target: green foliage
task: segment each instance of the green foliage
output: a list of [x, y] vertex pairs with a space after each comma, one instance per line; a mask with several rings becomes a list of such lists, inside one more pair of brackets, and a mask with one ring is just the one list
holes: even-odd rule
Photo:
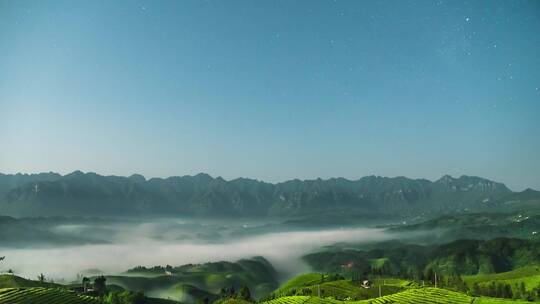
[[253, 303], [242, 299], [230, 298], [227, 299], [225, 299], [214, 302], [213, 304], [248, 304]]
[[426, 304], [468, 304], [472, 303], [489, 304], [519, 304], [528, 302], [480, 297], [482, 298], [474, 298], [462, 293], [447, 290], [438, 288], [413, 288], [394, 294], [367, 300], [355, 301], [350, 300], [346, 301], [337, 300], [330, 297], [323, 298], [306, 296], [290, 296], [273, 299], [262, 303], [265, 304], [321, 304], [325, 303], [336, 304], [413, 304], [419, 303]]
[[105, 293], [106, 291], [106, 279], [104, 276], [100, 276], [96, 278], [95, 277], [93, 286], [94, 288], [94, 292], [95, 292], [99, 295], [101, 295]]
[[332, 275], [321, 273], [305, 273], [307, 274], [302, 274], [294, 277], [283, 284], [282, 284], [280, 288], [274, 291], [273, 294], [280, 295], [285, 295], [289, 294], [294, 293], [299, 289], [303, 287], [312, 286], [317, 284], [321, 284], [327, 282], [333, 281], [336, 277]]
[[540, 299], [540, 266], [531, 265], [527, 267], [519, 268], [513, 271], [495, 274], [488, 274], [463, 277], [467, 284], [472, 290], [475, 295], [482, 295], [494, 297], [499, 297], [521, 299]]
[[77, 293], [60, 288], [53, 288], [32, 287], [28, 288], [10, 288], [0, 289], [0, 304], [15, 304], [38, 303], [73, 304], [98, 304], [99, 302], [96, 298], [77, 294]]
[[532, 265], [520, 268], [507, 272], [492, 274], [483, 274], [468, 276], [464, 276], [464, 279], [469, 286], [475, 283], [480, 284], [484, 284], [492, 282], [490, 281], [495, 281], [507, 283], [513, 286], [522, 282], [524, 283], [527, 290], [531, 290], [539, 285], [540, 285], [540, 266]]
[[486, 241], [480, 240], [461, 240], [442, 245], [430, 245], [426, 246], [398, 244], [392, 247], [363, 250], [353, 250], [349, 249], [341, 250], [325, 251], [309, 254], [303, 257], [305, 261], [317, 271], [347, 273], [343, 265], [354, 265], [353, 269], [358, 272], [378, 276], [387, 276], [429, 281], [433, 282], [435, 273], [440, 276], [473, 275], [487, 271], [496, 272], [504, 272], [528, 265], [540, 263], [540, 242], [505, 238], [499, 238]]
[[361, 280], [354, 281], [345, 279], [339, 275], [333, 274], [326, 274], [310, 273], [297, 276], [285, 283], [278, 289], [271, 294], [266, 300], [286, 296], [313, 296], [330, 297], [334, 299], [345, 300], [356, 300], [373, 298], [379, 296], [379, 290], [378, 286], [381, 285], [382, 294], [392, 294], [403, 290], [409, 288], [417, 286], [411, 281], [395, 279], [376, 279], [372, 281], [372, 288], [365, 288], [361, 286]]
[[248, 287], [244, 285], [239, 291], [236, 297], [236, 298], [248, 301], [252, 299], [251, 294], [251, 293]]
[[6, 288], [29, 287], [46, 287], [50, 288], [61, 287], [61, 285], [47, 282], [29, 280], [15, 275], [0, 275], [0, 288]]
[[103, 299], [104, 304], [146, 304], [146, 298], [142, 292], [120, 291], [122, 292], [112, 292], [107, 294]]
[[[129, 271], [129, 276], [107, 276], [108, 282], [116, 284], [130, 290], [142, 290], [148, 295], [173, 298], [187, 302], [189, 298], [208, 298], [213, 301], [222, 288], [234, 287], [238, 289], [245, 285], [250, 291], [252, 297], [257, 298], [267, 295], [278, 286], [275, 270], [269, 262], [260, 256], [249, 259], [243, 259], [236, 262], [218, 262], [199, 264], [191, 264], [174, 267], [170, 266], [149, 268], [137, 267]], [[166, 269], [171, 275], [165, 274]]]
[[[388, 231], [395, 232], [414, 232], [419, 233], [414, 237], [415, 242], [420, 243], [440, 244], [462, 239], [482, 239], [486, 240], [501, 237], [515, 238], [535, 240], [540, 240], [540, 236], [538, 233], [538, 227], [540, 227], [540, 205], [538, 202], [535, 210], [528, 209], [523, 209], [518, 212], [506, 213], [462, 213], [447, 215], [417, 223], [408, 225], [402, 225], [391, 227]], [[540, 202], [540, 194], [537, 201]], [[429, 234], [424, 233], [429, 230]]]

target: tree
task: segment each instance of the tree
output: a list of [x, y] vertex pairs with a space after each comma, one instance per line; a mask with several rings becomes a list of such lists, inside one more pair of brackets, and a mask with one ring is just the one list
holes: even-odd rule
[[480, 296], [482, 294], [479, 284], [476, 282], [474, 282], [472, 287], [473, 295], [478, 296]]
[[427, 268], [424, 272], [424, 279], [430, 282], [432, 282], [434, 277], [434, 272], [432, 268], [431, 267]]
[[88, 284], [90, 283], [90, 279], [86, 277], [83, 277], [82, 281], [83, 291], [85, 293], [87, 292], [88, 288]]
[[238, 297], [241, 299], [248, 301], [252, 300], [251, 299], [251, 295], [250, 291], [248, 287], [244, 285], [244, 286], [241, 287], [238, 293]]
[[144, 304], [146, 301], [146, 299], [143, 292], [120, 291], [122, 292], [111, 292], [102, 298], [104, 304]]
[[526, 298], [527, 297], [526, 286], [525, 288], [525, 283], [522, 281], [520, 285], [520, 286], [519, 290], [522, 298]]
[[504, 288], [503, 284], [499, 283], [497, 283], [496, 288], [496, 295], [494, 296], [504, 298], [505, 296], [504, 292]]
[[312, 294], [312, 289], [308, 288], [302, 288], [301, 293], [301, 295], [307, 296], [311, 296]]
[[100, 295], [104, 294], [106, 290], [106, 278], [102, 275], [94, 279], [94, 291]]
[[146, 298], [143, 292], [141, 291], [139, 291], [134, 294], [132, 298], [132, 304], [144, 304], [146, 302]]
[[45, 277], [43, 273], [42, 272], [39, 276], [38, 274], [38, 278], [39, 282], [43, 283], [45, 281]]
[[505, 284], [505, 297], [508, 298], [513, 298], [513, 296], [512, 289], [510, 284]]
[[468, 287], [466, 283], [463, 280], [459, 274], [454, 280], [455, 287], [458, 291], [466, 293], [468, 291]]
[[198, 303], [205, 304], [209, 304], [210, 302], [209, 298], [207, 297], [203, 298], [203, 299], [198, 301]]

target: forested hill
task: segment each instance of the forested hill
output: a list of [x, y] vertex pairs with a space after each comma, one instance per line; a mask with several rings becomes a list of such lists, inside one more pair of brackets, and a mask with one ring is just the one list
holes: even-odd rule
[[251, 179], [241, 178], [227, 181], [220, 177], [214, 178], [206, 174], [191, 176], [146, 179], [139, 174], [126, 177], [101, 175], [76, 171], [63, 176], [55, 173], [46, 173], [31, 175], [0, 175], [0, 214], [19, 216], [74, 215], [130, 215], [143, 214], [163, 215], [244, 216], [294, 215], [343, 210], [359, 214], [412, 215], [423, 213], [437, 214], [460, 211], [477, 211], [515, 208], [523, 205], [539, 206], [540, 192], [531, 190], [515, 194], [503, 184], [478, 177], [464, 176], [457, 178], [445, 176], [436, 181], [398, 177], [393, 178], [369, 176], [354, 180], [341, 178], [306, 180], [294, 180], [273, 184]]
[[488, 274], [505, 272], [521, 268], [540, 264], [540, 245], [539, 241], [508, 238], [498, 238], [489, 240], [460, 240], [445, 244], [435, 245], [416, 245], [400, 243], [396, 241], [387, 243], [384, 247], [372, 249], [345, 249], [329, 251], [325, 250], [305, 255], [304, 259], [315, 271], [332, 272], [339, 272], [343, 266], [349, 264], [354, 265], [354, 270], [359, 272], [374, 271], [380, 275], [393, 276], [401, 276], [411, 278], [420, 279], [430, 271], [434, 271], [441, 275], [465, 275]]

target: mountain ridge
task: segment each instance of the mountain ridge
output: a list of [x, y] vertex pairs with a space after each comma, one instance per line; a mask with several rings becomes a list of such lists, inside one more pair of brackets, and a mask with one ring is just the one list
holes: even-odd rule
[[503, 205], [501, 199], [512, 201], [512, 195], [535, 200], [540, 192], [530, 190], [524, 195], [518, 196], [519, 192], [513, 192], [503, 184], [479, 177], [462, 175], [456, 178], [446, 175], [437, 180], [413, 179], [402, 176], [394, 177], [366, 176], [353, 181], [342, 177], [325, 179], [295, 179], [277, 183], [271, 183], [249, 178], [239, 178], [228, 180], [203, 173], [195, 175], [173, 176], [165, 178], [146, 178], [138, 173], [127, 177], [111, 175], [107, 176], [77, 170], [65, 175], [54, 173], [0, 175], [0, 213], [19, 216], [46, 215], [104, 215], [159, 214], [227, 216], [250, 215], [294, 215], [325, 211], [345, 210], [367, 214], [443, 213], [473, 210]]

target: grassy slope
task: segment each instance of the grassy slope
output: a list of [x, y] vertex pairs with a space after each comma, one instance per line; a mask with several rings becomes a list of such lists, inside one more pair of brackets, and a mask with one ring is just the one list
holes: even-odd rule
[[[389, 231], [400, 232], [424, 232], [429, 231], [429, 234], [419, 235], [415, 238], [415, 242], [430, 243], [446, 243], [454, 240], [463, 239], [490, 239], [500, 237], [509, 237], [536, 240], [540, 240], [540, 234], [533, 234], [534, 230], [538, 232], [540, 223], [540, 212], [537, 210], [529, 210], [506, 214], [500, 213], [471, 213], [447, 215], [419, 223], [391, 227]], [[536, 206], [540, 209], [540, 203]], [[435, 239], [433, 235], [437, 236]]]
[[[349, 280], [338, 280], [326, 282], [321, 281], [321, 273], [308, 273], [296, 277], [286, 282], [280, 288], [272, 293], [277, 296], [292, 295], [306, 295], [305, 293], [308, 289], [312, 295], [318, 295], [320, 290], [322, 297], [331, 297], [335, 299], [343, 299], [356, 300], [374, 298], [378, 296], [379, 292], [379, 287], [367, 289], [360, 287], [358, 283], [355, 283]], [[373, 281], [374, 286], [382, 285], [382, 294], [393, 294], [408, 288], [417, 287], [417, 285], [410, 281], [397, 279], [382, 279]]]
[[71, 292], [65, 289], [56, 288], [30, 287], [28, 288], [8, 288], [0, 289], [0, 304], [10, 304], [43, 303], [50, 303], [61, 304], [65, 303], [76, 304], [97, 304], [98, 302], [95, 298], [87, 296], [80, 295], [74, 292]]
[[46, 287], [50, 288], [57, 287], [61, 287], [61, 285], [52, 283], [35, 281], [26, 279], [13, 275], [0, 275], [0, 288], [4, 288], [25, 287]]
[[[146, 277], [124, 276], [107, 276], [107, 282], [121, 286], [126, 289], [131, 290], [142, 290], [151, 295], [156, 290], [167, 290], [171, 289], [171, 297], [175, 296], [174, 287], [179, 284], [187, 284], [202, 290], [206, 290], [210, 293], [218, 293], [222, 287], [234, 286], [239, 287], [243, 285], [251, 285], [253, 280], [241, 273], [212, 273], [201, 272], [197, 273], [188, 273], [179, 275], [167, 276]], [[274, 286], [263, 284], [254, 284], [251, 288], [255, 294], [261, 294], [271, 292]]]
[[226, 300], [221, 300], [214, 303], [215, 304], [250, 304], [250, 302], [240, 299], [224, 299]]
[[176, 304], [181, 303], [176, 301], [167, 299], [155, 298], [147, 297], [146, 300], [145, 304]]
[[286, 282], [278, 289], [273, 293], [279, 294], [286, 293], [292, 289], [317, 284], [321, 283], [322, 275], [324, 274], [318, 273], [305, 273], [307, 274], [302, 274], [295, 277]]
[[147, 296], [159, 298], [168, 298], [182, 302], [193, 302], [193, 300], [202, 300], [206, 298], [212, 301], [216, 299], [217, 295], [198, 288], [194, 286], [182, 283], [178, 283], [165, 290], [159, 291], [154, 291], [146, 293]]
[[532, 302], [517, 300], [502, 299], [485, 297], [480, 297], [482, 298], [474, 298], [473, 304], [521, 304], [530, 303]]
[[402, 292], [373, 299], [358, 301], [341, 301], [330, 298], [323, 298], [303, 296], [293, 296], [277, 298], [263, 303], [266, 304], [320, 304], [324, 303], [337, 304], [343, 304], [347, 303], [354, 304], [384, 304], [388, 303], [401, 304], [423, 303], [424, 304], [472, 304], [508, 304], [531, 303], [529, 302], [487, 298], [476, 298], [470, 297], [464, 294], [443, 289], [435, 288], [412, 288]]
[[521, 268], [511, 271], [502, 273], [492, 274], [479, 275], [465, 276], [463, 278], [467, 285], [471, 288], [474, 283], [477, 283], [481, 285], [485, 284], [489, 284], [492, 282], [499, 282], [509, 284], [513, 287], [517, 284], [521, 284], [521, 282], [524, 282], [527, 290], [532, 290], [540, 285], [540, 266], [530, 266]]
[[344, 264], [354, 263], [357, 272], [370, 271], [377, 268], [383, 276], [396, 276], [404, 274], [411, 278], [420, 279], [425, 272], [431, 269], [444, 276], [452, 275], [458, 273], [465, 275], [473, 275], [481, 273], [496, 273], [509, 271], [526, 266], [540, 263], [540, 242], [519, 239], [499, 238], [486, 241], [478, 240], [461, 240], [441, 245], [427, 246], [400, 244], [385, 248], [373, 249], [352, 249], [326, 250], [308, 254], [302, 257], [315, 271], [337, 273], [342, 273]]
[[213, 299], [220, 292], [221, 288], [233, 286], [237, 289], [245, 285], [249, 287], [253, 297], [258, 298], [267, 295], [277, 287], [276, 274], [271, 264], [263, 258], [259, 257], [248, 259], [243, 259], [236, 262], [217, 262], [201, 264], [191, 264], [170, 268], [172, 275], [164, 275], [164, 269], [159, 267], [147, 268], [138, 268], [128, 271], [128, 275], [107, 276], [107, 283], [119, 285], [126, 289], [135, 291], [140, 289], [150, 296], [168, 297], [176, 299], [184, 298], [184, 294], [192, 298], [206, 298]]
[[[320, 287], [315, 286], [311, 286], [308, 288], [312, 290], [312, 295], [317, 295], [319, 287], [321, 291], [321, 296], [328, 297], [345, 300], [345, 299], [358, 300], [363, 299], [374, 298], [378, 296], [378, 288], [371, 288], [367, 289], [360, 287], [356, 284], [348, 280], [341, 280], [337, 281], [329, 282], [320, 285]], [[401, 287], [392, 285], [384, 285], [386, 286], [381, 286], [383, 294], [391, 294], [404, 290]]]

